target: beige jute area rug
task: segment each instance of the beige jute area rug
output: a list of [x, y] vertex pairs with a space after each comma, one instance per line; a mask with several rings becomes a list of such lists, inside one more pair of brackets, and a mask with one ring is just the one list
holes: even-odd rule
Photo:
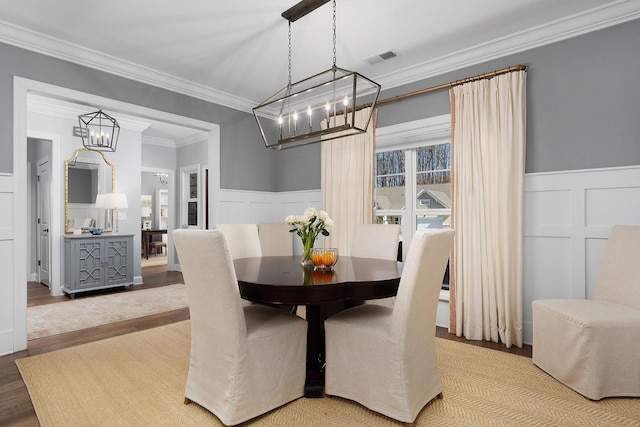
[[188, 307], [185, 284], [175, 284], [166, 286], [137, 290], [134, 285], [130, 290], [121, 292], [96, 296], [79, 296], [72, 300], [50, 304], [35, 306], [27, 308], [27, 335], [30, 340], [101, 325]]
[[[183, 405], [185, 383], [189, 362], [190, 322], [185, 321], [173, 324], [62, 350], [17, 360], [17, 364], [28, 389], [40, 422], [44, 426], [220, 426], [217, 418], [196, 404]], [[640, 399], [614, 398], [593, 402], [565, 387], [534, 366], [528, 358], [437, 338], [438, 357], [443, 386], [444, 398], [428, 404], [419, 414], [416, 425], [424, 426], [640, 426]], [[345, 399], [324, 397], [320, 399], [301, 398], [244, 424], [248, 426], [392, 426], [401, 424]]]

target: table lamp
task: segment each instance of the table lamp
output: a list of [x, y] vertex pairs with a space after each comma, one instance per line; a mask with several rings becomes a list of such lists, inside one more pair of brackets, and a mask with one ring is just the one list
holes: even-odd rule
[[118, 232], [119, 231], [117, 211], [120, 209], [127, 209], [128, 207], [126, 193], [121, 193], [114, 192], [110, 193], [106, 193], [104, 199], [104, 208], [111, 210], [111, 222], [114, 226], [114, 231]]

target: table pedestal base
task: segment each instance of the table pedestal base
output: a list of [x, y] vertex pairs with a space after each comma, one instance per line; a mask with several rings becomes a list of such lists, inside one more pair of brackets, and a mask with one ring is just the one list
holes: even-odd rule
[[322, 398], [324, 394], [324, 383], [325, 377], [324, 373], [325, 363], [325, 345], [324, 322], [330, 316], [348, 308], [361, 304], [363, 302], [346, 301], [333, 303], [323, 304], [310, 304], [306, 306], [306, 316], [308, 324], [307, 339], [307, 360], [306, 364], [307, 368], [305, 385], [304, 390], [304, 396], [308, 398]]

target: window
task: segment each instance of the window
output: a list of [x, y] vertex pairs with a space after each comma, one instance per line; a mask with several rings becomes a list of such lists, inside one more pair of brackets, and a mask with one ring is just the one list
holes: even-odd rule
[[[375, 189], [375, 221], [379, 223], [400, 224], [402, 228], [403, 247], [408, 247], [415, 230], [450, 227], [452, 190], [451, 183], [451, 152], [449, 115], [434, 119], [442, 121], [442, 126], [438, 127], [438, 131], [429, 136], [434, 127], [430, 119], [391, 127], [387, 132], [394, 137], [392, 142], [385, 142], [385, 131], [379, 132], [377, 143]], [[443, 290], [449, 290], [448, 267], [443, 280]], [[402, 129], [398, 130], [398, 126], [408, 129], [411, 136], [402, 137]], [[428, 129], [424, 135], [416, 135], [416, 128]]]
[[181, 211], [181, 224], [190, 228], [198, 228], [200, 223], [199, 219], [200, 207], [200, 203], [199, 166], [194, 166], [186, 167], [181, 169], [182, 180], [183, 186], [182, 184], [181, 198], [182, 202]]

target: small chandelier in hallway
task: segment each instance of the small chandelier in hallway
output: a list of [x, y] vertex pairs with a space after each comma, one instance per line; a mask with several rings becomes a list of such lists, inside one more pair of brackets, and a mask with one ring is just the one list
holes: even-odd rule
[[95, 112], [85, 114], [78, 116], [81, 131], [80, 135], [83, 141], [83, 146], [89, 149], [99, 151], [106, 151], [115, 152], [119, 135], [120, 127], [114, 118], [100, 110]]

